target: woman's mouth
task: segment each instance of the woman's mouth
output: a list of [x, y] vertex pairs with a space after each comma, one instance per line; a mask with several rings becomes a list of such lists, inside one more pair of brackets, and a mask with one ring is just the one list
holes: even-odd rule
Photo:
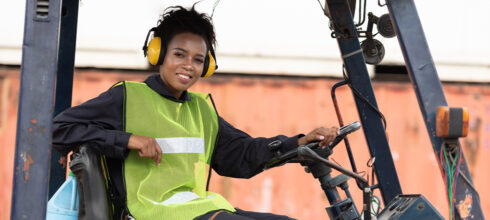
[[192, 76], [188, 74], [178, 73], [177, 72], [177, 77], [179, 80], [180, 81], [183, 83], [188, 83], [192, 78]]

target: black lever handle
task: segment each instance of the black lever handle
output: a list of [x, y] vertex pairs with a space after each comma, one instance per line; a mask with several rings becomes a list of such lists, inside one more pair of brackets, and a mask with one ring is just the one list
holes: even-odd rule
[[[265, 164], [264, 169], [268, 169], [274, 167], [284, 165], [287, 161], [297, 157], [298, 153], [297, 149], [294, 149], [276, 157], [275, 157], [269, 161]], [[319, 142], [313, 142], [302, 146], [309, 148], [314, 149], [318, 148], [319, 144]]]
[[[269, 143], [268, 148], [274, 153], [274, 157], [264, 165], [264, 169], [268, 169], [273, 167], [282, 165], [286, 163], [290, 160], [298, 156], [298, 149], [294, 149], [282, 154], [276, 150], [277, 151], [272, 151], [272, 149], [278, 149], [281, 143], [279, 140], [279, 144], [275, 143], [276, 141]], [[331, 144], [328, 146], [329, 150], [333, 149], [345, 136], [359, 129], [361, 124], [357, 121], [342, 127], [339, 129], [339, 133]], [[313, 142], [302, 146], [312, 149], [315, 149], [319, 147], [319, 142]]]
[[333, 163], [326, 159], [321, 157], [311, 149], [305, 146], [300, 146], [297, 151], [297, 152], [300, 158], [301, 157], [305, 159], [309, 159], [317, 161], [319, 161], [336, 170], [346, 175], [356, 179], [363, 183], [366, 186], [368, 186], [368, 181], [358, 174], [353, 172]]

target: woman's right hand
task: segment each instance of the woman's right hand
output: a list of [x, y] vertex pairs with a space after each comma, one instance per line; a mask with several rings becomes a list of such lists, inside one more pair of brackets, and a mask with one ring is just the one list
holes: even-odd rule
[[145, 157], [150, 158], [155, 161], [157, 167], [160, 163], [162, 155], [162, 151], [160, 147], [154, 138], [153, 138], [131, 134], [130, 138], [129, 139], [127, 148], [130, 149], [138, 150], [140, 158], [141, 157]]

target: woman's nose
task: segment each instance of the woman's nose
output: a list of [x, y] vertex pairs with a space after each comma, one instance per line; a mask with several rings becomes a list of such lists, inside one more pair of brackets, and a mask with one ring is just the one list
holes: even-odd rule
[[193, 69], [192, 68], [192, 59], [185, 59], [184, 64], [183, 62], [183, 67], [187, 70]]

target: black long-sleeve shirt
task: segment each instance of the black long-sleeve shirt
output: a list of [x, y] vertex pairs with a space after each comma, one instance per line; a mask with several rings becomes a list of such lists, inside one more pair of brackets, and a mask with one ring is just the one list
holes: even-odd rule
[[[120, 167], [128, 152], [127, 145], [131, 134], [123, 130], [123, 117], [124, 91], [122, 86], [116, 86], [111, 88], [97, 97], [82, 104], [66, 110], [55, 117], [53, 124], [53, 147], [64, 155], [82, 143], [93, 142], [100, 152], [106, 156], [112, 181], [116, 185], [117, 191], [124, 193], [122, 183], [122, 172]], [[297, 147], [298, 139], [301, 135], [290, 137], [281, 135], [269, 138], [254, 138], [234, 127], [222, 118], [218, 116], [219, 132], [211, 167], [220, 175], [241, 178], [249, 178], [261, 172], [265, 163], [273, 157], [266, 145], [275, 140], [282, 140], [281, 152], [285, 152]], [[164, 85], [159, 75], [155, 74], [147, 78], [144, 82], [152, 89], [164, 97], [177, 102], [184, 102], [191, 99], [185, 91], [180, 98], [176, 99]]]

